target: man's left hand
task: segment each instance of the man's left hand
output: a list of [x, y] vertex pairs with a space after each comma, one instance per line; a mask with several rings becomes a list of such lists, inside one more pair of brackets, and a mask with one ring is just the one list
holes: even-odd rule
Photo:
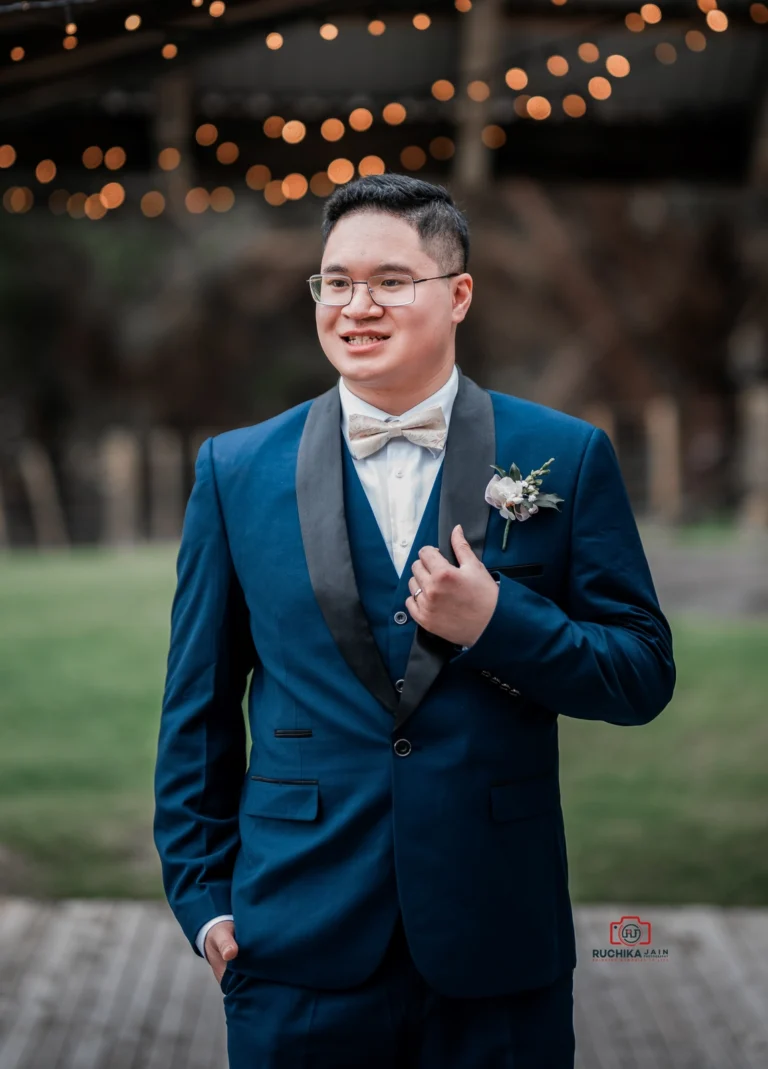
[[[468, 646], [477, 641], [493, 615], [498, 597], [498, 585], [482, 562], [478, 559], [465, 537], [460, 524], [452, 530], [451, 543], [459, 566], [453, 566], [434, 546], [425, 546], [419, 550], [418, 559], [412, 565], [413, 574], [408, 583], [411, 594], [404, 604], [412, 618], [424, 629], [457, 645]], [[422, 592], [414, 600], [413, 593], [420, 588]]]

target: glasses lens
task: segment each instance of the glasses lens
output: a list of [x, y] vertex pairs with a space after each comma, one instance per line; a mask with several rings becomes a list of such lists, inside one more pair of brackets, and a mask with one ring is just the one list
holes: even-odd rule
[[369, 280], [369, 285], [376, 303], [383, 306], [392, 306], [413, 303], [415, 294], [414, 280], [408, 275], [390, 273], [372, 276]]
[[328, 305], [346, 305], [351, 299], [352, 283], [349, 277], [341, 275], [318, 275], [310, 276], [310, 286], [314, 299], [320, 303]]

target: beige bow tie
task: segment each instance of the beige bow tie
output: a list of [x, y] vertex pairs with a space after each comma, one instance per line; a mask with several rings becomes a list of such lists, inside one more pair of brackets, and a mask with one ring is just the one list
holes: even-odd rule
[[363, 459], [378, 451], [392, 438], [403, 436], [415, 444], [428, 448], [440, 450], [444, 447], [447, 433], [447, 427], [441, 406], [436, 405], [398, 422], [387, 422], [371, 416], [355, 413], [350, 415], [349, 420], [350, 451], [356, 459]]

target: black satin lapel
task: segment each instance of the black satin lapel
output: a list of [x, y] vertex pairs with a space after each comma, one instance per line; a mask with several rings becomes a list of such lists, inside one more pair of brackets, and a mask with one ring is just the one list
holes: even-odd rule
[[[444, 459], [438, 521], [439, 550], [452, 564], [457, 563], [451, 544], [451, 533], [456, 523], [461, 523], [466, 537], [478, 558], [482, 558], [490, 508], [484, 500], [484, 491], [493, 474], [492, 466], [495, 462], [495, 426], [492, 402], [489, 393], [459, 371], [459, 384], [451, 415]], [[418, 627], [411, 649], [395, 724], [396, 731], [417, 707], [454, 651], [452, 644]]]
[[399, 702], [399, 697], [390, 678], [361, 603], [353, 567], [344, 507], [340, 399], [337, 385], [315, 399], [310, 407], [299, 445], [296, 472], [296, 495], [304, 550], [313, 591], [327, 625], [344, 658], [357, 677], [388, 710], [395, 715]]

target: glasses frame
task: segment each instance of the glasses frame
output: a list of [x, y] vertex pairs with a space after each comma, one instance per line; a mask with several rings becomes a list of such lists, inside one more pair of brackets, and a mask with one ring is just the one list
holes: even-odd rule
[[[377, 301], [372, 291], [370, 284], [371, 278], [379, 277], [379, 275], [372, 275], [368, 280], [354, 280], [349, 276], [339, 273], [326, 273], [330, 277], [348, 279], [352, 286], [357, 285], [366, 285], [372, 301], [380, 307], [403, 307], [414, 303], [416, 294], [415, 285], [421, 282], [459, 276], [463, 272], [453, 272], [437, 276], [433, 276], [417, 279], [403, 272], [389, 272], [379, 273], [385, 276], [394, 275], [410, 279], [414, 286], [412, 300], [392, 305], [384, 305]], [[327, 277], [322, 273], [317, 273], [306, 280], [310, 285], [310, 291], [315, 302], [325, 307], [346, 307], [351, 303], [354, 295], [354, 289], [350, 291], [349, 300], [343, 303], [331, 304], [319, 300], [312, 289], [312, 280]]]

